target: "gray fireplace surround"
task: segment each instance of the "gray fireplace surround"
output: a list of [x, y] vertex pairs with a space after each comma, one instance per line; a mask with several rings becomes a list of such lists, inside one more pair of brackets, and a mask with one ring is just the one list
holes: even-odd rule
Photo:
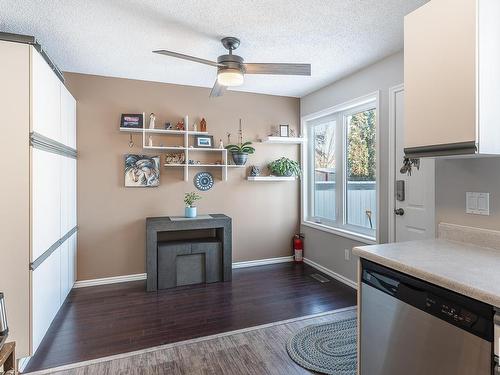
[[211, 214], [203, 217], [190, 219], [182, 219], [174, 217], [151, 217], [146, 219], [146, 247], [147, 291], [156, 291], [160, 289], [172, 288], [177, 286], [207, 282], [230, 281], [232, 277], [232, 219], [224, 214]]

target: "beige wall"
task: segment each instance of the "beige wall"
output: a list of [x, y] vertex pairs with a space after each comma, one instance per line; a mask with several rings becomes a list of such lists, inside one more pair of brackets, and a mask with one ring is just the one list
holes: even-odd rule
[[[490, 158], [464, 159], [448, 160], [450, 159], [438, 159], [436, 165], [436, 223], [443, 222], [495, 230], [500, 230], [500, 158], [494, 157]], [[490, 193], [490, 216], [476, 215], [465, 213], [466, 192], [481, 192]]]
[[[234, 92], [229, 92], [221, 98], [208, 99], [209, 89], [132, 80], [66, 73], [67, 85], [77, 102], [78, 192], [78, 280], [133, 274], [145, 272], [145, 218], [149, 216], [182, 215], [184, 209], [183, 198], [184, 192], [195, 191], [192, 170], [188, 182], [184, 182], [181, 169], [161, 168], [161, 186], [157, 188], [125, 188], [123, 180], [123, 156], [127, 153], [141, 153], [142, 135], [134, 135], [135, 148], [128, 148], [129, 134], [118, 131], [121, 113], [154, 112], [158, 118], [157, 123], [175, 122], [186, 114], [190, 116], [190, 122], [203, 116], [207, 119], [208, 129], [217, 142], [221, 138], [226, 142], [226, 133], [231, 132], [233, 142], [237, 140], [238, 120], [243, 118], [244, 138], [253, 140], [268, 133], [271, 125], [287, 123], [298, 130], [299, 112], [299, 99], [293, 98]], [[210, 191], [202, 193], [203, 199], [198, 205], [199, 213], [224, 213], [233, 218], [233, 261], [243, 261], [291, 255], [290, 242], [298, 227], [299, 209], [299, 182], [258, 183], [245, 181], [247, 171], [243, 169], [229, 169], [227, 182], [221, 181], [220, 171], [214, 170], [215, 185]], [[249, 165], [264, 165], [269, 161], [284, 156], [299, 160], [299, 146], [255, 144], [257, 151], [249, 160]], [[174, 143], [176, 139], [164, 138], [164, 143]]]
[[6, 306], [7, 318], [10, 330], [9, 341], [16, 341], [17, 357], [29, 356], [30, 320], [30, 274], [29, 270], [30, 222], [30, 181], [29, 127], [30, 73], [30, 52], [28, 45], [0, 41], [0, 56], [2, 56], [2, 69], [0, 69], [0, 80], [2, 87], [0, 91], [0, 107], [4, 118], [9, 120], [2, 124], [3, 130], [8, 130], [8, 138], [0, 150], [1, 159], [8, 162], [5, 168], [8, 174], [8, 180], [1, 185], [0, 234], [2, 241], [0, 249], [0, 292], [4, 293]]

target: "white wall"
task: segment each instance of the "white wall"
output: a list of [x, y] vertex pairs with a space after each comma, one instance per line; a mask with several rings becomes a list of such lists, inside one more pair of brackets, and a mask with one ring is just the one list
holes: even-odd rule
[[[388, 237], [388, 208], [387, 194], [388, 184], [388, 168], [389, 146], [388, 142], [389, 110], [389, 88], [403, 83], [403, 53], [399, 52], [361, 70], [347, 77], [308, 95], [301, 99], [301, 117], [348, 101], [368, 94], [380, 90], [379, 126], [380, 146], [380, 152], [378, 156], [380, 161], [380, 179], [379, 184], [380, 194], [380, 218], [378, 222], [380, 226], [380, 235], [379, 242], [386, 242]], [[305, 235], [305, 257], [351, 280], [356, 281], [357, 258], [353, 257], [348, 261], [344, 261], [344, 249], [348, 249], [361, 244], [355, 241], [316, 229], [301, 225], [301, 230]]]

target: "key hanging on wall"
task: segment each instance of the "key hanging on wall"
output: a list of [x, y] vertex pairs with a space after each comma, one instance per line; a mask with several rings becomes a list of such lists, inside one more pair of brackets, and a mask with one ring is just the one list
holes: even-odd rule
[[401, 175], [402, 174], [406, 174], [411, 177], [412, 168], [417, 168], [415, 169], [419, 170], [420, 164], [420, 159], [416, 158], [412, 158], [404, 157], [403, 161], [403, 165], [400, 170]]

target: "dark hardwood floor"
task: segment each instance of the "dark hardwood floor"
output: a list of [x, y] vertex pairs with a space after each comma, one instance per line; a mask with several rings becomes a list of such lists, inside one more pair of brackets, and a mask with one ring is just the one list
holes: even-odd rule
[[145, 281], [133, 282], [75, 289], [71, 292], [25, 371], [29, 372], [170, 343], [244, 328], [328, 311], [356, 305], [356, 291], [335, 280], [323, 284], [310, 277], [310, 273], [320, 273], [307, 265], [286, 263], [233, 270], [233, 281], [225, 283], [203, 284], [153, 292], [145, 292]]

